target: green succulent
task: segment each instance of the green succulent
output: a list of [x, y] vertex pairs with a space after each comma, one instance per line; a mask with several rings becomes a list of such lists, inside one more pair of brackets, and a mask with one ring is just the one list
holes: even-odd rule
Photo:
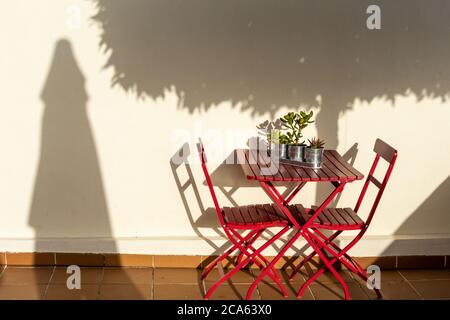
[[325, 144], [325, 141], [315, 137], [311, 139], [308, 139], [309, 145], [310, 143], [310, 148], [315, 149], [323, 148]]
[[286, 133], [286, 140], [289, 142], [286, 144], [293, 144], [297, 145], [302, 144], [306, 141], [299, 142], [303, 136], [302, 132], [309, 124], [315, 122], [311, 120], [313, 114], [313, 110], [308, 113], [301, 111], [297, 113], [295, 112], [290, 112], [279, 119], [283, 122], [283, 127], [288, 130]]
[[281, 131], [277, 129], [273, 129], [268, 132], [268, 142], [277, 143], [279, 143], [279, 140], [281, 135]]
[[278, 143], [283, 144], [292, 144], [292, 139], [286, 135], [284, 134], [282, 134], [279, 136]]

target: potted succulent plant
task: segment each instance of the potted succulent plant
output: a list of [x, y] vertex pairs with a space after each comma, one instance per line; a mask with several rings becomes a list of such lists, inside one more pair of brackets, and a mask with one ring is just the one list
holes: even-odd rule
[[298, 113], [290, 112], [281, 118], [284, 127], [287, 131], [285, 137], [285, 143], [288, 144], [287, 151], [287, 155], [289, 159], [297, 161], [304, 161], [304, 151], [306, 146], [301, 139], [303, 136], [302, 132], [309, 124], [315, 122], [311, 120], [313, 114], [312, 110], [308, 113], [301, 111]]
[[279, 136], [278, 143], [277, 147], [279, 148], [279, 154], [280, 158], [284, 159], [288, 159], [288, 147], [291, 140], [284, 134], [280, 134]]
[[287, 141], [285, 135], [281, 131], [282, 127], [282, 123], [280, 119], [273, 121], [267, 120], [257, 126], [258, 132], [258, 136], [262, 136], [266, 138], [267, 152], [269, 156], [273, 153], [278, 154], [280, 158], [287, 158]]
[[314, 137], [310, 141], [308, 138], [309, 145], [306, 149], [305, 158], [306, 162], [313, 163], [316, 165], [320, 165], [322, 161], [325, 142], [325, 141]]
[[289, 140], [286, 135], [282, 134], [280, 130], [276, 129], [272, 129], [270, 133], [269, 140], [271, 146], [271, 150], [273, 150], [279, 157], [280, 158], [287, 159], [287, 147], [289, 143]]

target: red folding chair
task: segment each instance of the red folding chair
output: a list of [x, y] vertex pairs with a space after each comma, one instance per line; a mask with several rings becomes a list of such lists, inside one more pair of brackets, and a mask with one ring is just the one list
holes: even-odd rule
[[[272, 244], [290, 229], [292, 225], [285, 215], [277, 206], [272, 204], [240, 206], [231, 208], [229, 207], [220, 208], [206, 165], [206, 158], [202, 141], [198, 145], [202, 168], [212, 197], [218, 218], [225, 233], [231, 243], [231, 247], [207, 266], [203, 272], [201, 278], [204, 279], [214, 267], [220, 263], [234, 252], [239, 251], [238, 257], [236, 261], [234, 269], [222, 276], [207, 292], [204, 298], [209, 299], [213, 292], [223, 283], [239, 270], [246, 266], [251, 262], [263, 270], [270, 262], [260, 253]], [[262, 246], [257, 249], [254, 246], [255, 241], [262, 235], [265, 230], [276, 227], [282, 228], [277, 234], [265, 242]], [[279, 287], [283, 295], [287, 298], [287, 293], [275, 268], [270, 268], [268, 275]]]
[[[374, 148], [376, 155], [357, 202], [353, 211], [351, 208], [328, 208], [316, 215], [314, 213], [314, 208], [303, 214], [303, 228], [302, 233], [305, 238], [313, 247], [314, 251], [301, 261], [301, 262], [294, 270], [290, 277], [291, 281], [304, 264], [317, 254], [325, 264], [325, 267], [321, 268], [310, 278], [304, 283], [298, 292], [297, 297], [301, 297], [305, 289], [323, 273], [326, 269], [330, 269], [340, 282], [344, 289], [345, 299], [350, 299], [347, 286], [340, 275], [336, 271], [334, 266], [338, 261], [344, 265], [351, 271], [365, 281], [367, 281], [367, 274], [360, 264], [350, 257], [347, 253], [363, 236], [371, 222], [394, 166], [397, 156], [397, 150], [396, 150], [381, 140], [377, 138]], [[375, 185], [379, 189], [377, 193], [367, 219], [364, 222], [357, 214], [370, 183]], [[361, 230], [352, 241], [342, 249], [337, 246], [333, 241], [341, 232], [350, 230]], [[381, 182], [373, 175], [379, 161], [380, 157], [389, 163], [385, 176]], [[321, 231], [330, 230], [335, 231], [331, 236], [327, 236]], [[378, 299], [382, 297], [380, 291], [375, 288]], [[330, 259], [326, 257], [325, 251], [331, 254], [332, 258]]]

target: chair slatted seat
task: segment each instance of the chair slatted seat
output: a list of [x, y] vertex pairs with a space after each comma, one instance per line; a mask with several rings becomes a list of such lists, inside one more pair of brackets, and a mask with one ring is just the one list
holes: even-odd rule
[[[221, 211], [225, 222], [226, 223], [236, 229], [245, 229], [257, 227], [283, 227], [291, 224], [289, 220], [281, 209], [280, 210], [276, 204], [265, 204], [261, 205], [251, 205], [232, 207], [223, 207]], [[302, 205], [299, 204], [295, 205], [287, 206], [292, 213], [294, 218], [301, 224], [303, 224], [308, 216], [305, 209]]]

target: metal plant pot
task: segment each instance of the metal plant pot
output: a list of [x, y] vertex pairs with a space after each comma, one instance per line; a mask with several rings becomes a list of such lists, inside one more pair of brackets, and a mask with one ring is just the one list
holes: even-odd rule
[[288, 152], [288, 159], [296, 161], [304, 162], [304, 151], [306, 146], [302, 144], [303, 145], [290, 145], [289, 144], [287, 154]]
[[305, 153], [305, 158], [306, 162], [311, 163], [315, 163], [313, 164], [320, 165], [322, 162], [324, 148], [315, 148], [307, 147]]
[[280, 159], [287, 159], [287, 155], [288, 145], [284, 144], [273, 143], [272, 146], [272, 152], [277, 155], [278, 155]]

